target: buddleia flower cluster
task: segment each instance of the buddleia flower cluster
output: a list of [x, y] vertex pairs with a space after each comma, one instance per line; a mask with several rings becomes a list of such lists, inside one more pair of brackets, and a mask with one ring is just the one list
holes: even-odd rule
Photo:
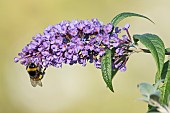
[[60, 23], [55, 25], [51, 25], [46, 28], [43, 33], [44, 34], [38, 34], [34, 37], [33, 37], [31, 42], [24, 47], [20, 53], [18, 53], [18, 57], [15, 57], [14, 60], [15, 62], [19, 62], [19, 60], [22, 65], [27, 65], [31, 62], [36, 64], [47, 68], [47, 67], [51, 66], [58, 67], [56, 68], [62, 67], [63, 63], [66, 64], [72, 65], [77, 63], [83, 65], [81, 66], [86, 66], [87, 62], [92, 63], [94, 63], [95, 67], [100, 69], [101, 67], [101, 62], [102, 56], [106, 55], [105, 54], [105, 50], [107, 49], [111, 49], [114, 51], [113, 62], [113, 68], [116, 68], [122, 71], [126, 71], [126, 65], [125, 67], [126, 62], [128, 59], [128, 53], [129, 55], [128, 49], [131, 42], [128, 37], [127, 35], [120, 35], [121, 31], [123, 30], [127, 31], [129, 27], [129, 24], [122, 28], [115, 27], [110, 23], [109, 23], [105, 25], [97, 19], [93, 19], [91, 20], [73, 20], [72, 22], [68, 21], [63, 21]]

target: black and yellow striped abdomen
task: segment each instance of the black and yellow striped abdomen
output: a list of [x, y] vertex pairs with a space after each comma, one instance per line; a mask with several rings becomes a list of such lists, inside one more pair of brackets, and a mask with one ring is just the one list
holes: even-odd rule
[[29, 68], [28, 66], [27, 71], [31, 78], [35, 78], [38, 74], [38, 68], [37, 67], [33, 68]]
[[42, 79], [43, 77], [42, 73], [39, 71], [37, 67], [33, 68], [29, 68], [28, 66], [27, 71], [29, 74], [31, 79], [35, 80], [33, 81], [38, 81]]

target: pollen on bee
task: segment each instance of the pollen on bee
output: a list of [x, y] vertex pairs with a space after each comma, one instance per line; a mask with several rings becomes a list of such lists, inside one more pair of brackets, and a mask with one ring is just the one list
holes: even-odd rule
[[36, 71], [38, 69], [36, 68], [27, 68], [28, 73], [30, 71]]

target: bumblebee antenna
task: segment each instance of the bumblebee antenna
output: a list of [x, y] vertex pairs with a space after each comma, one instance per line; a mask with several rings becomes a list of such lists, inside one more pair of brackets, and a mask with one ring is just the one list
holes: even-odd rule
[[42, 73], [44, 76], [45, 72], [46, 68], [45, 67]]
[[45, 73], [46, 68], [44, 68], [43, 73]]

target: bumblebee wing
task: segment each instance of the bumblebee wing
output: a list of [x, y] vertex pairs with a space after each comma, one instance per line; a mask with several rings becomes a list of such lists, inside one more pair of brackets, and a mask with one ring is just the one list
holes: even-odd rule
[[43, 86], [41, 80], [37, 80], [39, 81], [36, 81], [36, 85], [37, 83], [41, 88]]
[[31, 79], [30, 80], [31, 84], [34, 88], [35, 87], [37, 86], [37, 82]]

